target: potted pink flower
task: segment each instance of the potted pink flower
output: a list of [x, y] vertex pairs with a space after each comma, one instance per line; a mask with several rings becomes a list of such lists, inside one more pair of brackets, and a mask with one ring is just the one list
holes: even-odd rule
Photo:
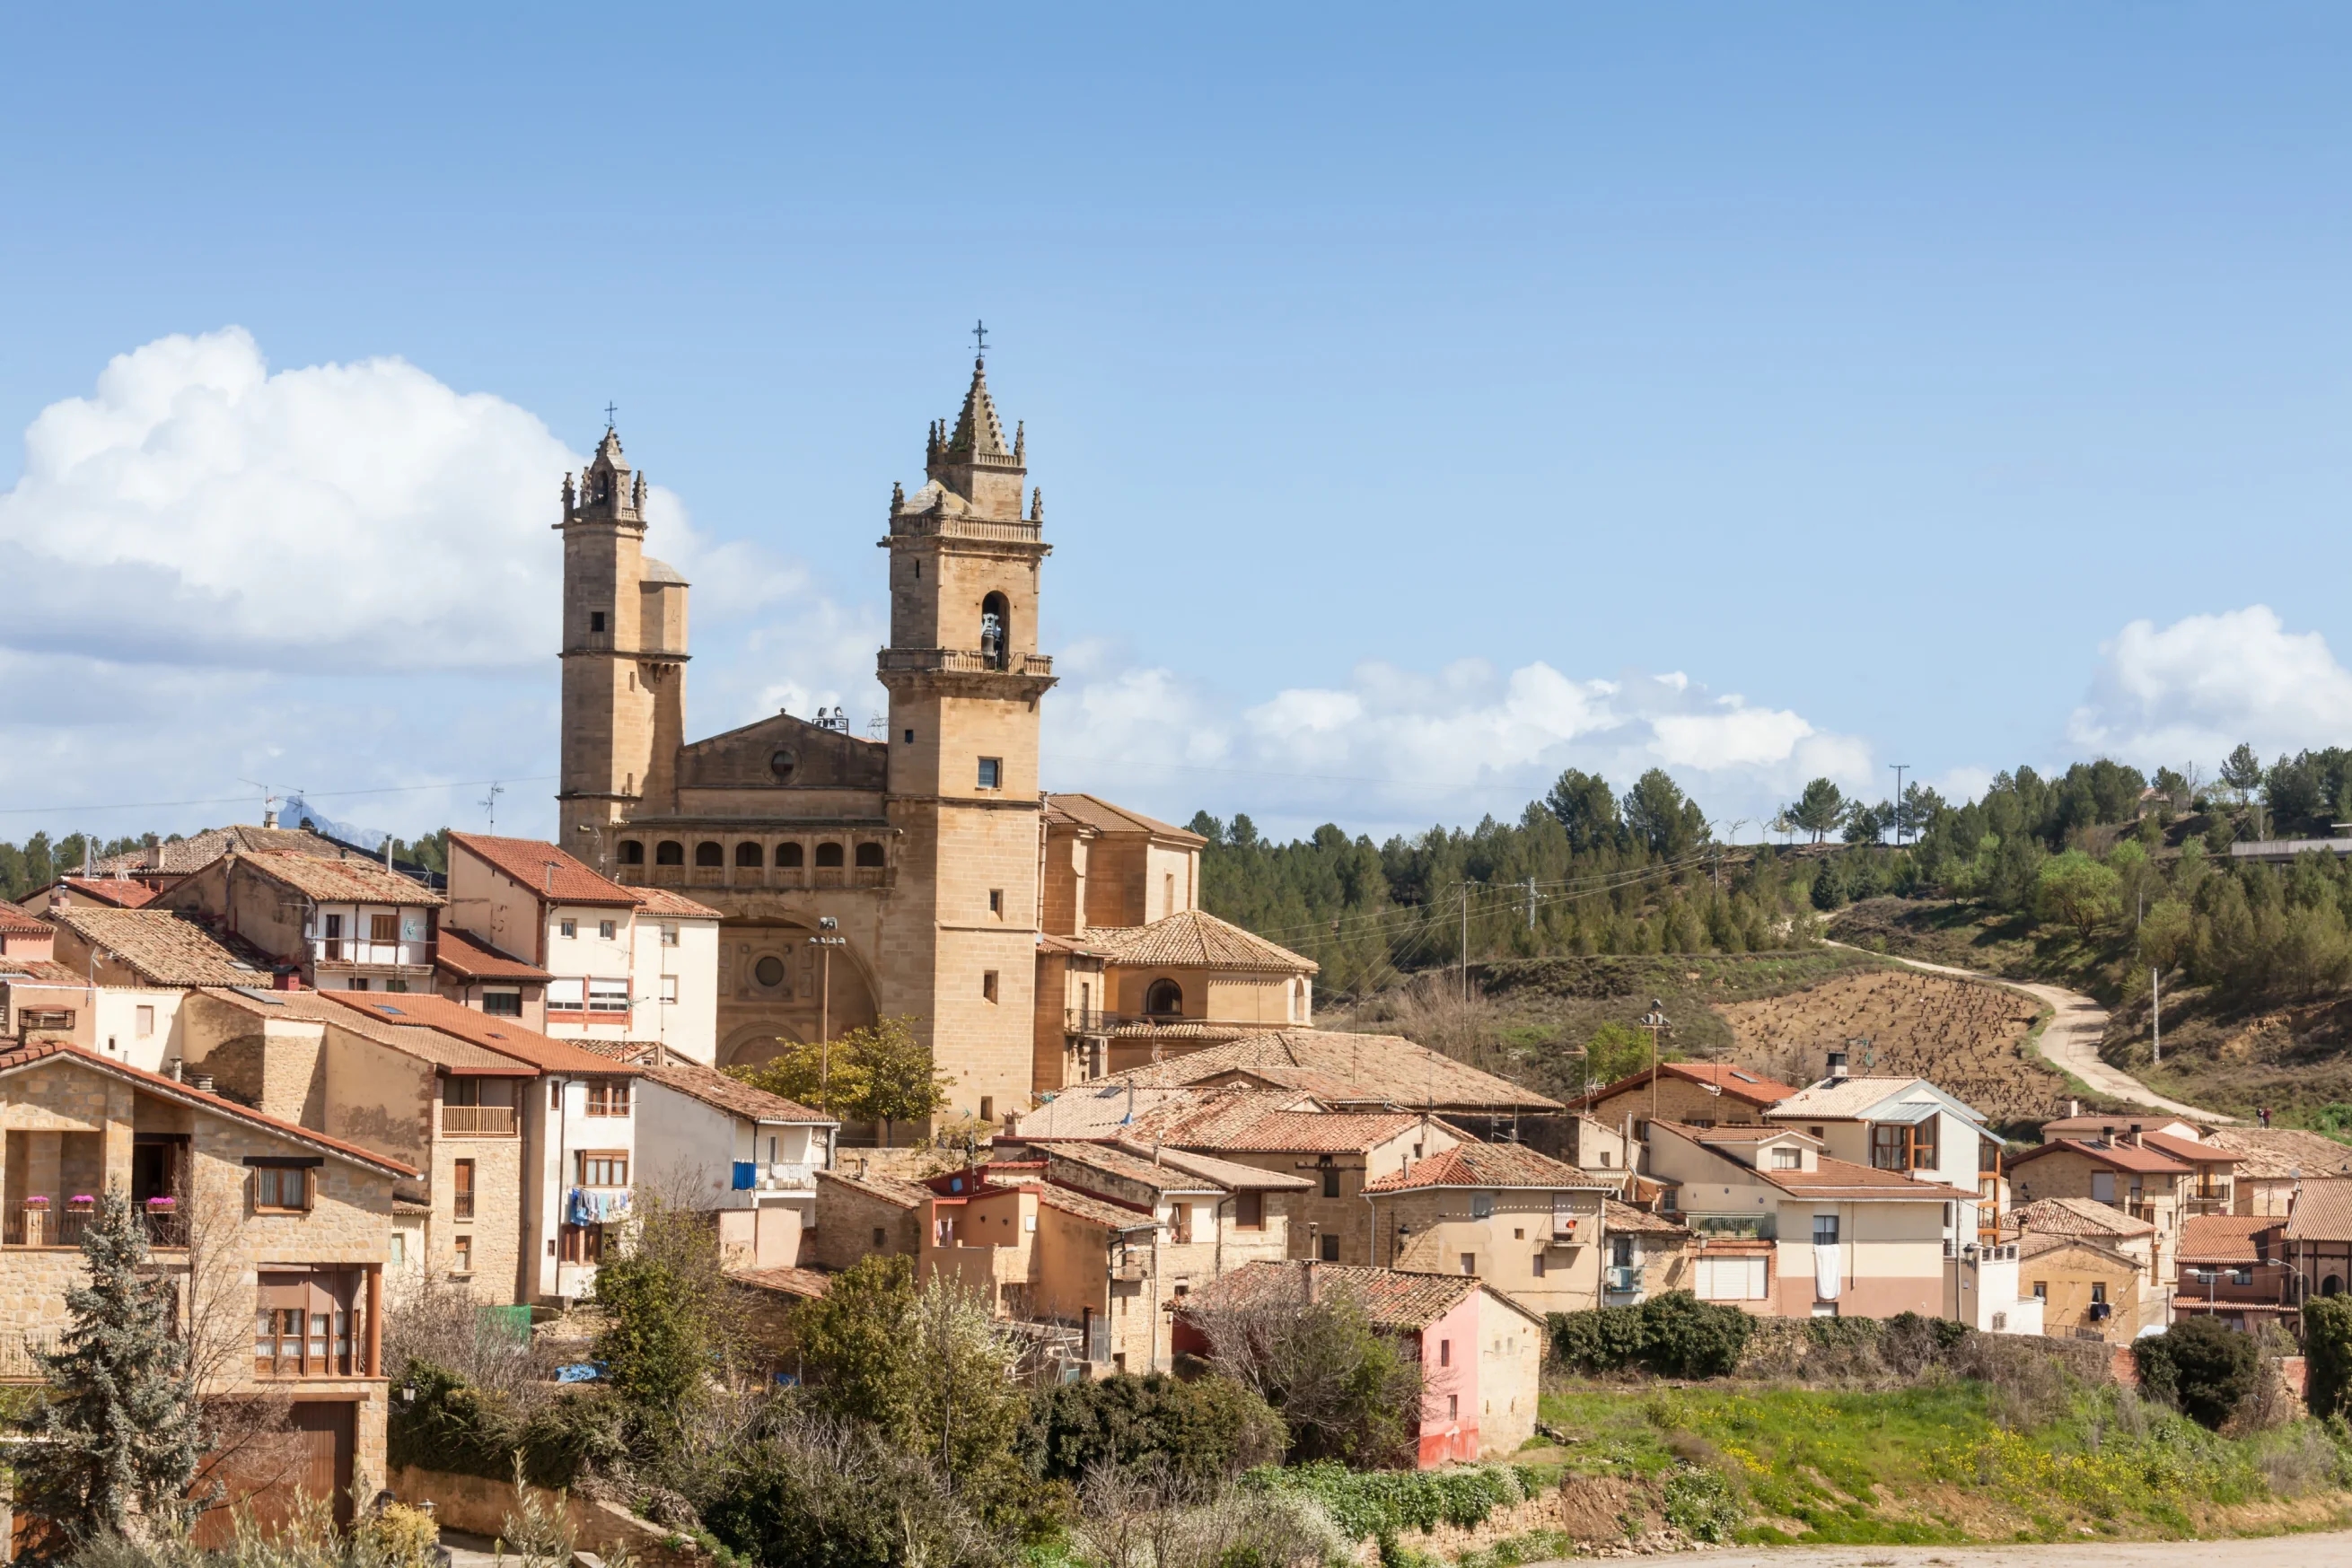
[[92, 1195], [73, 1195], [68, 1200], [69, 1212], [88, 1213], [93, 1211], [96, 1200]]
[[26, 1207], [35, 1209], [46, 1209], [50, 1199], [45, 1195], [32, 1195], [24, 1199]]
[[162, 1210], [168, 1211], [175, 1207], [175, 1197], [169, 1196], [150, 1197], [145, 1202], [147, 1208], [151, 1211]]

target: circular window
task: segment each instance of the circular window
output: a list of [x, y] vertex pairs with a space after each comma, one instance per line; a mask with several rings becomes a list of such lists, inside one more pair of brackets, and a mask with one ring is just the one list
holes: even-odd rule
[[760, 958], [754, 967], [754, 976], [761, 985], [772, 988], [782, 985], [785, 976], [785, 966], [781, 958], [772, 955]]
[[793, 747], [780, 747], [771, 756], [770, 766], [772, 776], [780, 782], [789, 782], [797, 769], [797, 753]]

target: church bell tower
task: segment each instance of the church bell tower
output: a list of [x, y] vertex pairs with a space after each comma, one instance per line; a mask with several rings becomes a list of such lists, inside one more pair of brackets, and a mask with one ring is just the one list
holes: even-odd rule
[[1054, 682], [1051, 658], [1035, 651], [1041, 565], [1051, 548], [1042, 538], [1042, 497], [1032, 490], [1024, 517], [1025, 437], [1018, 426], [1009, 447], [986, 382], [984, 360], [977, 358], [965, 400], [953, 423], [934, 423], [927, 435], [924, 485], [911, 496], [894, 486], [886, 537], [891, 605], [890, 643], [878, 653], [877, 678], [889, 694], [887, 811], [901, 833], [900, 887], [929, 909], [928, 931], [905, 933], [931, 1002], [919, 1019], [940, 1069], [956, 1081], [949, 1092], [954, 1113], [998, 1119], [1027, 1105], [1031, 1089], [1042, 805], [1038, 775], [1040, 699]]

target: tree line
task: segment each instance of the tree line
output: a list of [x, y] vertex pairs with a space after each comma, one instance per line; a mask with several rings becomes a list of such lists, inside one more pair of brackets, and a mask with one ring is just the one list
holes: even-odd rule
[[[47, 831], [36, 831], [21, 843], [0, 841], [0, 899], [16, 904], [48, 887], [61, 877], [80, 874], [86, 865], [96, 866], [114, 858], [183, 841], [187, 835], [146, 833], [109, 839], [78, 832], [53, 840]], [[391, 839], [394, 858], [440, 873], [446, 873], [448, 827], [444, 827], [413, 840]]]

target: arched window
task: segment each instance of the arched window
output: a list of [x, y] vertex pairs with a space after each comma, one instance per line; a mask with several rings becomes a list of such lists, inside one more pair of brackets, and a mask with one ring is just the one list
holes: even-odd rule
[[2338, 1275], [2329, 1274], [2322, 1281], [2321, 1294], [2326, 1297], [2332, 1297], [2340, 1293], [2343, 1288], [2342, 1281]]
[[885, 852], [882, 844], [876, 842], [863, 842], [856, 846], [855, 862], [857, 867], [881, 868], [885, 863]]
[[679, 867], [685, 864], [683, 845], [677, 841], [663, 841], [658, 843], [656, 849], [656, 864]]
[[799, 868], [804, 865], [804, 851], [803, 845], [797, 842], [786, 842], [777, 848], [775, 864], [781, 868]]
[[816, 849], [815, 863], [818, 868], [840, 868], [844, 863], [844, 848], [839, 842], [821, 842]]
[[764, 856], [762, 846], [757, 842], [744, 841], [736, 846], [735, 863], [739, 868], [759, 868], [763, 865]]
[[724, 864], [723, 847], [716, 841], [706, 841], [697, 844], [695, 863], [698, 867], [719, 867]]
[[1144, 1009], [1147, 1015], [1157, 1018], [1181, 1016], [1182, 1009], [1182, 993], [1180, 986], [1172, 980], [1164, 978], [1153, 982], [1147, 991]]
[[982, 601], [981, 637], [981, 651], [984, 664], [991, 668], [1002, 670], [1008, 667], [1012, 633], [1009, 601], [1003, 592], [990, 592]]
[[622, 864], [628, 865], [643, 865], [645, 859], [645, 849], [642, 841], [634, 840], [621, 841], [619, 848], [619, 858]]

